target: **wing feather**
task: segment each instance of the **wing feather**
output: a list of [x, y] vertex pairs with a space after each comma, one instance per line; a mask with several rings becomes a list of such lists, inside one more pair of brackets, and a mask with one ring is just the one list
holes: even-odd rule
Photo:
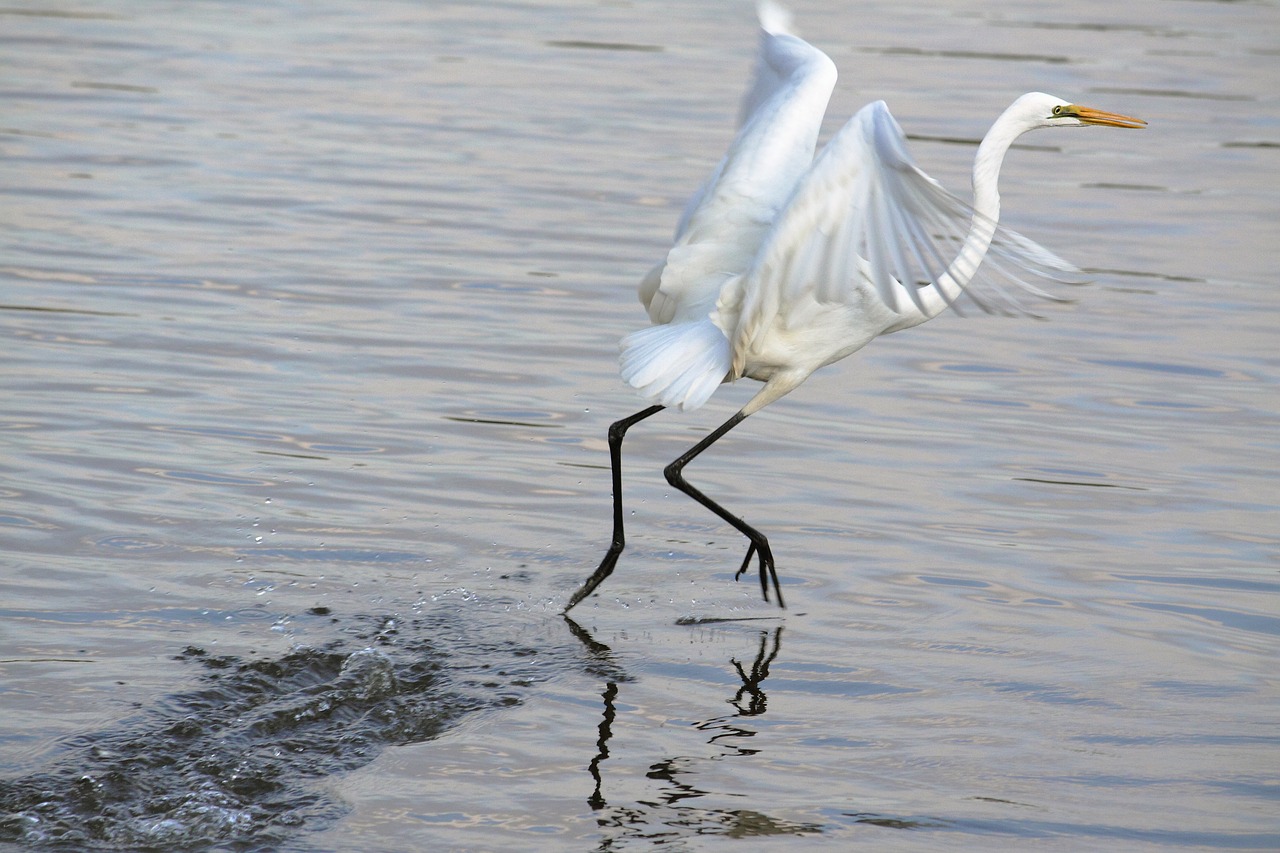
[[797, 181], [812, 163], [818, 133], [836, 77], [835, 65], [825, 54], [787, 31], [786, 14], [771, 4], [761, 6], [761, 37], [753, 82], [744, 100], [742, 123], [728, 150], [709, 180], [692, 197], [677, 228], [677, 239], [661, 270], [645, 281], [640, 294], [653, 322], [664, 323], [708, 315], [725, 281], [746, 269]]
[[[807, 298], [822, 304], [863, 304], [869, 294], [898, 318], [885, 331], [914, 325], [960, 303], [962, 295], [979, 310], [990, 313], [1027, 313], [1017, 295], [1054, 299], [1037, 281], [1080, 282], [1079, 271], [1039, 245], [983, 216], [923, 172], [911, 157], [904, 134], [882, 101], [865, 106], [836, 134], [797, 183], [738, 286], [736, 318], [721, 317], [722, 325], [734, 328], [734, 368], [739, 369], [744, 357], [740, 350], [757, 344], [780, 313]], [[972, 230], [992, 235], [980, 275], [971, 268], [985, 256], [966, 242]]]

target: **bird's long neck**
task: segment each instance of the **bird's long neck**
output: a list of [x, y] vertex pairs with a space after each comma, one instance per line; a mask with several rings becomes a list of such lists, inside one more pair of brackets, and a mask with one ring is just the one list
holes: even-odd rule
[[992, 222], [998, 222], [1000, 214], [1000, 199], [998, 187], [999, 174], [1005, 155], [1018, 134], [1007, 132], [999, 132], [1001, 121], [997, 123], [981, 143], [975, 156], [973, 171], [974, 211]]
[[[1000, 166], [1005, 163], [1005, 155], [1014, 141], [1030, 129], [1014, 115], [1014, 109], [1010, 108], [992, 125], [973, 159], [973, 210], [993, 223], [1000, 221]], [[975, 236], [970, 231], [970, 238]]]
[[968, 234], [949, 271], [951, 278], [962, 289], [974, 276], [993, 239], [1000, 215], [999, 174], [1005, 155], [1016, 138], [1022, 133], [1024, 129], [1008, 121], [1008, 113], [998, 119], [981, 143], [975, 156], [973, 169], [974, 213]]
[[920, 294], [924, 303], [924, 310], [904, 323], [902, 327], [920, 323], [942, 312], [956, 298], [975, 275], [994, 238], [1000, 214], [1000, 198], [998, 190], [998, 176], [1004, 157], [1014, 140], [1028, 128], [1009, 110], [995, 122], [978, 148], [973, 167], [973, 213], [969, 230], [956, 255], [946, 272]]
[[917, 325], [941, 313], [958, 298], [977, 272], [994, 239], [1000, 214], [998, 179], [1003, 160], [1012, 143], [1032, 126], [1015, 102], [992, 126], [978, 148], [973, 165], [973, 184], [974, 196], [969, 230], [949, 266], [933, 283], [916, 291], [921, 303], [919, 311], [912, 308], [900, 313], [903, 319], [886, 331], [895, 331]]

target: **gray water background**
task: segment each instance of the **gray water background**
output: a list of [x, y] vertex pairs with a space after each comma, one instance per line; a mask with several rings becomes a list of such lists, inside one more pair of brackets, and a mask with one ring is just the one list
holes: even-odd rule
[[[210, 3], [10, 3], [0, 15], [0, 779], [79, 778], [105, 758], [90, 733], [127, 734], [138, 781], [186, 756], [153, 722], [190, 717], [193, 693], [212, 684], [196, 658], [243, 672], [333, 645], [342, 678], [361, 668], [366, 646], [385, 650], [360, 696], [425, 660], [448, 674], [431, 726], [351, 758], [349, 738], [372, 725], [359, 713], [307, 731], [339, 757], [281, 770], [281, 784], [329, 804], [271, 843], [301, 850], [723, 848], [767, 834], [796, 849], [1257, 849], [1280, 848], [1277, 654], [1280, 626], [1276, 265], [1280, 257], [1280, 19], [1275, 2], [793, 3], [798, 28], [841, 67], [826, 134], [869, 99], [887, 99], [925, 170], [962, 193], [974, 144], [1011, 98], [1033, 88], [1149, 120], [1146, 131], [1041, 132], [1011, 152], [1002, 182], [1007, 223], [1090, 271], [1094, 281], [1040, 321], [945, 318], [875, 343], [745, 424], [687, 470], [691, 480], [770, 535], [791, 609], [779, 616], [750, 582], [732, 583], [742, 539], [664, 484], [660, 468], [749, 398], [752, 382], [721, 390], [704, 411], [650, 419], [627, 440], [629, 547], [613, 579], [573, 613], [589, 637], [575, 637], [556, 613], [608, 544], [607, 424], [643, 405], [616, 377], [616, 339], [645, 322], [633, 286], [664, 250], [684, 201], [727, 144], [756, 39], [749, 3]], [[194, 785], [172, 820], [101, 827], [101, 846], [265, 844], [255, 808], [202, 795], [201, 784], [158, 776], [152, 790]], [[224, 734], [243, 712], [221, 705], [212, 743], [264, 750], [272, 737]], [[84, 829], [49, 805], [43, 827], [15, 818], [25, 841]]]

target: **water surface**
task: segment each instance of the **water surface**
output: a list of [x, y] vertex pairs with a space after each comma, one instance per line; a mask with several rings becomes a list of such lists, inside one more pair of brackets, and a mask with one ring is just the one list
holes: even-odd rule
[[827, 133], [868, 100], [886, 98], [926, 170], [961, 191], [976, 141], [1013, 96], [1033, 89], [1149, 119], [1148, 130], [1041, 134], [1011, 152], [1002, 186], [1009, 223], [1090, 271], [1093, 282], [1039, 321], [943, 318], [870, 347], [749, 421], [688, 469], [689, 478], [771, 535], [790, 609], [780, 614], [733, 577], [744, 547], [737, 534], [666, 487], [660, 468], [748, 399], [751, 383], [722, 390], [702, 412], [649, 419], [627, 440], [629, 547], [615, 576], [566, 623], [556, 614], [608, 544], [607, 424], [642, 405], [616, 378], [616, 339], [644, 321], [633, 286], [663, 251], [684, 202], [726, 145], [756, 38], [749, 3], [660, 3], [203, 4], [25, 3], [0, 10], [0, 328], [7, 343], [0, 381], [0, 840], [68, 849], [702, 849], [763, 835], [805, 848], [1274, 849], [1279, 846], [1275, 660], [1280, 638], [1276, 186], [1280, 186], [1279, 21], [1274, 2], [903, 3], [880, 9], [817, 0], [794, 4], [798, 26], [842, 68]]

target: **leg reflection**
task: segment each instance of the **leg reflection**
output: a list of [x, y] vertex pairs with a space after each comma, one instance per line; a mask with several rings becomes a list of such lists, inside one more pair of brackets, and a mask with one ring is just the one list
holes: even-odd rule
[[[741, 663], [735, 659], [730, 659], [743, 682], [731, 702], [738, 710], [741, 716], [757, 716], [765, 713], [767, 706], [767, 697], [761, 686], [769, 673], [769, 666], [780, 652], [780, 639], [783, 626], [778, 626], [773, 632], [771, 638], [768, 632], [761, 632], [759, 651], [749, 674], [745, 672]], [[744, 706], [744, 696], [749, 697]]]
[[[823, 832], [820, 824], [796, 822], [753, 809], [711, 807], [708, 799], [727, 793], [706, 785], [705, 762], [726, 759], [742, 761], [759, 752], [744, 745], [758, 734], [754, 725], [744, 718], [764, 716], [768, 708], [764, 684], [781, 650], [781, 626], [760, 632], [754, 660], [733, 658], [728, 661], [741, 680], [738, 688], [720, 701], [732, 705], [733, 711], [693, 724], [717, 750], [717, 755], [677, 753], [645, 765], [629, 766], [626, 751], [611, 756], [610, 747], [619, 704], [621, 684], [632, 680], [616, 663], [610, 650], [577, 624], [565, 618], [570, 630], [582, 643], [595, 670], [601, 675], [603, 710], [599, 719], [595, 754], [587, 766], [594, 785], [587, 801], [603, 834], [598, 850], [607, 850], [628, 840], [716, 835], [735, 838], [817, 834]], [[614, 775], [622, 773], [642, 774], [658, 786], [656, 792], [630, 803], [608, 803], [603, 788], [604, 761], [610, 759], [620, 766], [609, 765]]]
[[594, 781], [594, 791], [588, 799], [588, 805], [594, 810], [598, 810], [608, 805], [602, 793], [602, 777], [600, 771], [600, 763], [609, 757], [608, 742], [612, 734], [611, 728], [616, 713], [613, 702], [617, 694], [617, 685], [613, 682], [608, 682], [603, 693], [604, 713], [600, 724], [597, 745], [598, 752], [589, 765], [589, 771]]
[[570, 632], [583, 646], [587, 654], [587, 671], [601, 676], [606, 680], [602, 695], [603, 703], [603, 716], [598, 727], [597, 752], [587, 766], [594, 783], [594, 788], [587, 802], [593, 812], [608, 806], [602, 790], [603, 781], [599, 765], [610, 756], [608, 744], [612, 736], [612, 727], [616, 714], [614, 701], [618, 693], [618, 682], [631, 681], [630, 676], [617, 664], [609, 647], [595, 639], [588, 631], [566, 614], [561, 614]]

